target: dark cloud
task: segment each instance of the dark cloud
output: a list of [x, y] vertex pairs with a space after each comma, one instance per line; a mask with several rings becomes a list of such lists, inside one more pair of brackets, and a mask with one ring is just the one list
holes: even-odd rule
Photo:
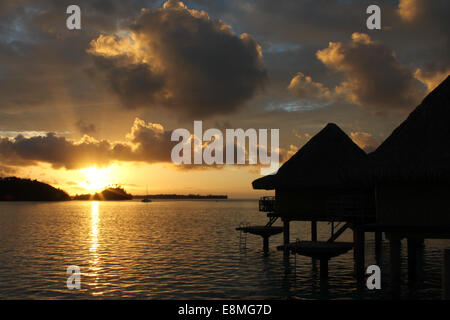
[[[447, 16], [450, 8], [450, 2], [446, 0], [400, 0], [375, 1], [365, 0], [351, 0], [347, 1], [337, 0], [300, 0], [296, 1], [284, 0], [263, 0], [257, 1], [227, 0], [215, 5], [217, 10], [209, 9], [222, 19], [228, 19], [255, 36], [256, 39], [264, 44], [263, 49], [267, 63], [268, 59], [267, 51], [272, 47], [285, 48], [295, 45], [315, 51], [328, 42], [345, 42], [353, 32], [367, 33], [374, 39], [392, 48], [401, 64], [421, 69], [421, 78], [430, 90], [450, 73], [450, 20]], [[299, 70], [331, 89], [334, 85], [335, 77], [319, 69], [307, 70], [308, 66], [314, 65], [314, 54], [301, 59], [303, 66], [291, 61], [296, 52], [291, 51], [278, 53], [277, 62], [273, 65], [268, 64], [270, 76], [288, 60], [295, 70]], [[366, 8], [373, 4], [379, 5], [382, 11], [382, 31], [371, 31], [366, 29]], [[207, 0], [195, 0], [199, 5], [207, 6]], [[295, 75], [291, 71], [290, 78]], [[284, 72], [285, 78], [288, 73]]]
[[448, 0], [435, 0], [431, 1], [425, 0], [399, 0], [398, 13], [403, 21], [417, 25], [415, 27], [430, 27], [430, 22], [434, 26], [444, 32], [450, 32], [448, 28], [450, 25], [448, 18], [448, 14], [450, 7]]
[[266, 73], [262, 64], [262, 56], [259, 47], [250, 35], [246, 34], [237, 35], [232, 32], [230, 27], [218, 20], [213, 20], [203, 11], [189, 10], [183, 3], [171, 0], [166, 2], [162, 8], [144, 11], [131, 27], [129, 38], [119, 38], [112, 36], [101, 36], [91, 43], [90, 53], [94, 55], [97, 68], [103, 72], [110, 87], [120, 98], [124, 106], [128, 108], [162, 106], [192, 117], [231, 113], [261, 89], [266, 78]]
[[113, 143], [106, 140], [97, 140], [86, 135], [79, 141], [75, 142], [51, 133], [41, 136], [26, 138], [20, 135], [13, 139], [7, 138], [0, 138], [0, 154], [2, 158], [2, 163], [20, 166], [33, 165], [39, 162], [49, 163], [55, 168], [75, 169], [92, 166], [106, 166], [115, 161], [144, 161], [148, 163], [170, 161], [170, 155], [171, 149], [170, 134], [157, 124], [146, 123], [137, 118], [125, 142]]
[[86, 123], [82, 120], [79, 120], [76, 124], [76, 126], [80, 133], [84, 135], [85, 134], [92, 134], [96, 132], [97, 130], [96, 125], [92, 123]]
[[177, 142], [172, 142], [171, 137], [172, 131], [165, 130], [161, 124], [149, 123], [137, 118], [135, 120], [130, 133], [127, 135], [127, 139], [131, 144], [135, 146], [131, 153], [127, 153], [127, 148], [122, 144], [117, 144], [114, 148], [116, 156], [119, 160], [155, 162], [171, 162], [171, 151], [173, 147]]
[[[102, 166], [109, 162], [109, 154], [111, 147], [108, 142], [104, 141], [100, 142], [95, 141], [84, 141], [78, 144], [72, 143], [65, 138], [56, 136], [55, 134], [50, 133], [45, 136], [26, 138], [19, 136], [14, 139], [10, 139], [4, 138], [0, 140], [0, 150], [7, 150], [9, 158], [13, 158], [16, 161], [21, 161], [27, 164], [34, 164], [37, 162], [43, 162], [50, 163], [55, 168], [65, 167], [69, 169], [80, 168], [87, 165], [97, 165]], [[2, 156], [6, 155], [2, 151]]]
[[[122, 24], [127, 25], [139, 14], [142, 7], [152, 6], [157, 0], [133, 0], [129, 1], [113, 0], [80, 0], [75, 3], [82, 9], [82, 31], [69, 31], [66, 26], [66, 8], [74, 2], [67, 0], [19, 0], [15, 1], [1, 0], [0, 6], [0, 111], [11, 116], [29, 110], [40, 115], [33, 120], [38, 127], [43, 123], [43, 119], [52, 118], [55, 124], [55, 111], [62, 112], [72, 109], [77, 109], [84, 105], [115, 102], [106, 91], [94, 85], [86, 71], [93, 62], [86, 52], [90, 41], [102, 32], [116, 32]], [[72, 125], [73, 117], [65, 125]], [[54, 130], [52, 128], [45, 125], [47, 130]], [[22, 122], [15, 122], [20, 127]]]
[[124, 106], [128, 108], [134, 108], [145, 105], [152, 106], [164, 100], [169, 93], [166, 88], [167, 79], [166, 75], [153, 73], [146, 63], [131, 63], [124, 56], [114, 57], [94, 56], [97, 69], [104, 73], [104, 79], [108, 84], [112, 90], [119, 98]]
[[398, 9], [398, 13], [405, 25], [411, 29], [414, 34], [418, 34], [419, 38], [413, 37], [418, 42], [425, 43], [419, 36], [427, 29], [426, 36], [433, 42], [429, 45], [421, 45], [425, 52], [422, 55], [422, 61], [418, 61], [419, 68], [417, 71], [417, 78], [426, 84], [430, 92], [434, 88], [450, 74], [450, 19], [448, 19], [448, 12], [450, 12], [450, 2], [446, 0], [436, 0], [432, 1], [422, 0], [400, 0]]
[[380, 111], [408, 110], [417, 104], [424, 93], [423, 88], [410, 70], [398, 61], [393, 50], [379, 42], [372, 41], [367, 34], [353, 33], [351, 42], [345, 43], [339, 43], [330, 42], [328, 48], [318, 51], [317, 56], [327, 67], [338, 72], [342, 72], [344, 79], [340, 86], [336, 88], [337, 92], [345, 95], [347, 99], [363, 106], [373, 107]]
[[372, 40], [367, 34], [359, 33], [353, 33], [351, 42], [330, 42], [327, 48], [317, 51], [316, 56], [323, 64], [333, 71], [339, 73], [343, 76], [343, 81], [332, 91], [319, 82], [314, 82], [311, 78], [300, 73], [292, 79], [289, 89], [301, 98], [313, 101], [328, 101], [342, 99], [379, 112], [403, 111], [409, 110], [417, 104], [424, 94], [424, 87], [415, 77], [414, 73], [398, 61], [392, 49], [382, 43]]
[[306, 76], [302, 73], [298, 72], [296, 76], [292, 79], [288, 87], [288, 88], [293, 94], [302, 99], [315, 102], [328, 102], [333, 98], [333, 94], [331, 90], [325, 87], [322, 83], [318, 82], [314, 82], [310, 76]]

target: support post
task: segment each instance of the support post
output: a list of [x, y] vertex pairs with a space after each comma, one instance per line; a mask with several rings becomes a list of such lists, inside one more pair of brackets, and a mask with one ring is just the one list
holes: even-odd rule
[[356, 278], [359, 280], [363, 279], [365, 274], [365, 239], [365, 231], [358, 227], [354, 227], [354, 235], [356, 242], [354, 245], [355, 255], [355, 270]]
[[442, 275], [442, 281], [443, 291], [442, 298], [445, 300], [450, 300], [450, 249], [445, 249], [444, 252], [444, 257]]
[[419, 243], [416, 239], [412, 238], [408, 238], [407, 241], [408, 266], [408, 279], [413, 282], [416, 278], [417, 274], [417, 263], [418, 249]]
[[320, 275], [321, 281], [324, 280], [328, 279], [328, 258], [321, 258], [320, 261]]
[[382, 247], [382, 237], [383, 239], [382, 232], [380, 231], [376, 231], [375, 234], [375, 255], [376, 263], [379, 265], [381, 265]]
[[382, 232], [380, 231], [376, 231], [375, 234], [375, 251], [377, 255], [380, 253], [381, 253], [382, 241]]
[[401, 272], [401, 243], [399, 235], [390, 235], [390, 264], [391, 284], [394, 294], [400, 294]]
[[424, 251], [425, 245], [424, 238], [421, 238], [417, 239], [417, 279], [422, 279], [424, 275]]
[[287, 255], [289, 254], [289, 251], [287, 247], [289, 245], [290, 239], [290, 232], [289, 221], [288, 219], [284, 219], [283, 222], [283, 240], [284, 250], [284, 254]]
[[269, 251], [269, 237], [267, 236], [263, 236], [263, 250], [266, 255]]
[[[311, 240], [316, 242], [317, 240], [317, 221], [313, 220], [311, 222]], [[312, 258], [312, 262], [313, 270], [317, 268], [316, 263], [316, 259], [314, 258]]]

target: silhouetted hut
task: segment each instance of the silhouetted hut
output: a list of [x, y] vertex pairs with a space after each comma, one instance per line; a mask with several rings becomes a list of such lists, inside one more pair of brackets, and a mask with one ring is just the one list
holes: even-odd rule
[[366, 216], [373, 215], [373, 193], [367, 178], [367, 154], [361, 149], [335, 124], [329, 124], [307, 142], [300, 150], [281, 166], [276, 174], [263, 177], [252, 182], [254, 189], [275, 190], [275, 211], [276, 215], [288, 220], [322, 221], [339, 220], [345, 221]]
[[369, 157], [377, 184], [376, 189], [377, 222], [382, 225], [420, 227], [450, 228], [450, 203], [448, 198], [450, 194], [450, 76], [423, 100], [423, 101], [409, 116]]

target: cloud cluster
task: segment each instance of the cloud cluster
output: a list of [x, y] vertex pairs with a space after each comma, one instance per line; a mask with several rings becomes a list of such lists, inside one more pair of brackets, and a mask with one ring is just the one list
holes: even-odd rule
[[[172, 131], [164, 129], [162, 125], [155, 123], [148, 123], [143, 120], [136, 118], [130, 131], [126, 136], [124, 141], [116, 142], [105, 140], [98, 140], [85, 134], [79, 141], [74, 141], [50, 132], [44, 135], [37, 135], [26, 137], [20, 134], [14, 138], [0, 136], [0, 157], [4, 166], [1, 171], [6, 173], [6, 168], [35, 165], [39, 163], [49, 163], [53, 168], [78, 169], [94, 166], [99, 167], [107, 166], [115, 162], [172, 163], [171, 154], [173, 147], [180, 142], [171, 140]], [[237, 160], [238, 149], [242, 150], [248, 164], [248, 144], [246, 140], [245, 145], [239, 145], [237, 140], [232, 142], [225, 141], [233, 144], [234, 164]], [[292, 145], [287, 149], [279, 148], [278, 153], [281, 161], [285, 161], [296, 151], [296, 147]], [[177, 168], [186, 169], [194, 168], [199, 169], [223, 167], [221, 165], [195, 165], [183, 164]], [[223, 140], [217, 147], [223, 147], [223, 159], [225, 163], [227, 148]], [[195, 149], [194, 137], [191, 133], [191, 155]], [[202, 141], [202, 152], [212, 142]], [[269, 156], [271, 151], [269, 146]]]
[[80, 133], [84, 135], [85, 134], [91, 134], [96, 132], [97, 130], [96, 125], [92, 123], [86, 123], [86, 122], [82, 120], [78, 120], [80, 121], [77, 121], [76, 126]]
[[446, 79], [449, 74], [450, 76], [450, 67], [447, 68], [442, 70], [438, 69], [426, 69], [422, 70], [421, 68], [418, 68], [414, 74], [415, 78], [424, 83], [427, 88], [428, 92], [430, 92], [439, 85], [442, 81]]
[[5, 137], [0, 138], [0, 155], [2, 159], [2, 163], [6, 165], [19, 166], [33, 165], [39, 162], [49, 163], [55, 168], [77, 169], [92, 166], [100, 167], [109, 165], [112, 161], [143, 161], [151, 163], [169, 161], [171, 148], [170, 133], [165, 131], [162, 126], [158, 124], [146, 123], [142, 120], [136, 119], [126, 141], [114, 143], [107, 140], [98, 140], [86, 135], [79, 141], [72, 141], [53, 133], [49, 133], [43, 136], [35, 136], [27, 138], [21, 135], [13, 139]]
[[450, 8], [448, 1], [444, 0], [435, 0], [431, 1], [427, 0], [400, 0], [398, 7], [398, 13], [401, 18], [408, 23], [423, 24], [429, 23], [432, 19], [435, 22], [446, 24], [448, 25], [448, 18], [447, 20], [448, 11], [444, 10]]
[[45, 136], [39, 136], [28, 138], [22, 136], [18, 136], [14, 139], [4, 138], [0, 139], [0, 153], [5, 162], [15, 166], [26, 165], [33, 165], [39, 162], [51, 163], [54, 168], [59, 168], [64, 167], [70, 169], [74, 169], [89, 165], [96, 165], [101, 166], [107, 163], [111, 149], [111, 145], [105, 141], [96, 141], [92, 139], [84, 139], [77, 143], [70, 142], [64, 137], [59, 137], [52, 133], [49, 133]]
[[88, 52], [94, 57], [97, 69], [101, 72], [112, 91], [119, 97], [123, 105], [128, 108], [147, 107], [151, 108], [162, 106], [192, 117], [231, 113], [262, 88], [266, 77], [261, 50], [258, 45], [250, 35], [244, 33], [239, 36], [232, 32], [231, 27], [218, 20], [211, 19], [206, 12], [188, 9], [182, 2], [170, 0], [165, 2], [163, 8], [143, 11], [124, 36], [102, 35], [92, 41]]
[[348, 100], [364, 106], [375, 107], [379, 110], [407, 109], [416, 104], [422, 95], [422, 87], [409, 69], [399, 63], [393, 51], [388, 47], [371, 39], [367, 34], [353, 33], [351, 42], [345, 43], [336, 43], [330, 42], [328, 48], [317, 51], [317, 58], [330, 69], [343, 73], [344, 81], [336, 88], [337, 92], [343, 94]]
[[288, 87], [289, 90], [295, 94], [299, 98], [315, 102], [325, 102], [331, 100], [333, 97], [333, 93], [320, 82], [314, 82], [310, 76], [306, 76], [302, 73], [298, 72], [296, 76], [293, 77]]
[[448, 18], [448, 13], [450, 9], [450, 2], [446, 0], [436, 0], [432, 1], [422, 0], [400, 0], [398, 10], [398, 14], [403, 21], [410, 27], [414, 28], [413, 33], [426, 29], [430, 29], [431, 38], [434, 42], [433, 47], [429, 48], [429, 56], [426, 63], [416, 70], [416, 78], [424, 83], [429, 91], [433, 89], [450, 74], [450, 21]]
[[346, 43], [340, 42], [330, 42], [327, 48], [317, 51], [316, 56], [327, 68], [342, 75], [343, 81], [332, 90], [325, 87], [322, 83], [316, 82], [300, 73], [292, 79], [289, 88], [300, 98], [319, 101], [328, 101], [338, 99], [343, 99], [374, 110], [383, 112], [409, 109], [417, 103], [423, 94], [423, 87], [412, 72], [398, 61], [393, 51], [387, 46], [372, 40], [366, 33], [352, 33], [352, 41]]

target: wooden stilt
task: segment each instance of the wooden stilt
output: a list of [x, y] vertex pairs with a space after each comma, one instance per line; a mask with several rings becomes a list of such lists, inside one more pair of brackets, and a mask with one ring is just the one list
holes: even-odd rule
[[444, 252], [444, 259], [443, 263], [442, 280], [443, 291], [442, 298], [445, 300], [450, 300], [450, 249], [445, 249]]
[[381, 264], [382, 246], [382, 232], [380, 231], [376, 231], [375, 234], [375, 259], [377, 264], [379, 265]]
[[391, 235], [389, 240], [390, 242], [390, 266], [391, 286], [395, 295], [397, 295], [400, 293], [401, 273], [401, 242], [399, 237], [395, 235]]
[[423, 279], [424, 273], [424, 250], [425, 246], [424, 239], [422, 238], [418, 239], [417, 240], [417, 270], [417, 279]]
[[381, 262], [382, 250], [382, 240], [383, 236], [381, 231], [376, 231], [374, 235], [375, 235], [375, 259], [377, 264], [380, 265], [381, 265], [382, 261]]
[[418, 249], [419, 241], [418, 243], [417, 239], [412, 238], [408, 238], [407, 241], [408, 266], [408, 279], [413, 282], [416, 278], [417, 274], [417, 267]]
[[328, 279], [328, 260], [327, 258], [323, 258], [321, 259], [320, 260], [320, 276], [321, 280], [324, 279], [324, 280]]
[[[317, 241], [317, 221], [313, 221], [315, 220], [311, 221], [311, 240], [313, 241]], [[316, 259], [312, 258], [312, 260], [313, 270], [317, 268], [316, 263]]]
[[377, 231], [375, 233], [375, 250], [376, 254], [381, 252], [382, 242], [382, 232], [378, 231]]
[[365, 272], [365, 234], [364, 230], [361, 229], [357, 227], [355, 227], [354, 231], [354, 235], [356, 242], [354, 243], [355, 257], [355, 274], [357, 279], [360, 280], [364, 278]]
[[284, 253], [285, 255], [289, 255], [289, 251], [287, 248], [288, 245], [290, 241], [290, 230], [289, 221], [288, 219], [284, 219], [283, 222], [283, 235]]
[[264, 236], [263, 239], [263, 250], [266, 255], [269, 251], [269, 238], [268, 236]]

